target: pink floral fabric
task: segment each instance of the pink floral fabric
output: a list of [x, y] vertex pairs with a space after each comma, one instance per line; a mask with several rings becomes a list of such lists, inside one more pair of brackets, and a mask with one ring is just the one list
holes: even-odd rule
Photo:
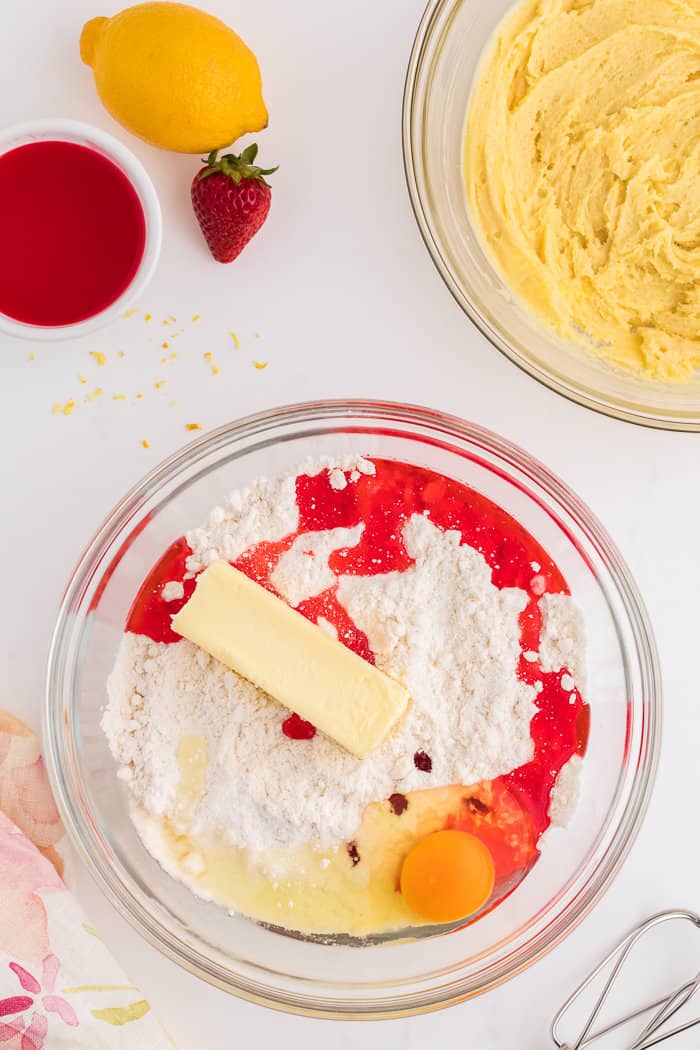
[[[9, 968], [15, 975], [23, 994], [12, 995], [0, 1000], [0, 1044], [16, 1045], [21, 1050], [43, 1050], [49, 1027], [49, 1014], [55, 1014], [68, 1027], [78, 1027], [80, 1023], [73, 1007], [63, 996], [53, 994], [60, 969], [60, 961], [55, 955], [49, 954], [42, 960], [41, 981], [17, 962], [9, 962]], [[9, 1019], [3, 1022], [3, 1016]]]
[[7, 712], [0, 709], [0, 809], [52, 863], [61, 876], [63, 872], [63, 862], [55, 847], [62, 837], [64, 832], [50, 789], [37, 737], [21, 722]]
[[51, 1050], [52, 1045], [79, 1050], [163, 1050], [174, 1045], [163, 1032], [137, 988], [129, 984], [95, 930], [88, 924], [62, 879], [63, 861], [56, 847], [64, 832], [51, 794], [37, 738], [19, 720], [0, 710], [0, 1050]]

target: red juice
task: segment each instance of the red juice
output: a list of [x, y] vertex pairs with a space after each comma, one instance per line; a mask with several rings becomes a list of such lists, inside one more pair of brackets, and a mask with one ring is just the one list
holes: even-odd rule
[[23, 145], [0, 156], [0, 313], [23, 323], [47, 327], [69, 325], [89, 319], [115, 302], [131, 284], [143, 257], [146, 237], [146, 222], [139, 196], [124, 172], [106, 156], [88, 147], [67, 141], [42, 141]]

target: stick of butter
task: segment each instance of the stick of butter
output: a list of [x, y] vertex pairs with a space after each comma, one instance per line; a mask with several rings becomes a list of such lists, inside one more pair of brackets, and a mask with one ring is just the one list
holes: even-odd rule
[[192, 597], [173, 619], [173, 630], [255, 684], [286, 707], [314, 725], [358, 758], [364, 758], [381, 743], [406, 709], [409, 697], [404, 687], [327, 634], [279, 598], [224, 561], [216, 561], [201, 574]]

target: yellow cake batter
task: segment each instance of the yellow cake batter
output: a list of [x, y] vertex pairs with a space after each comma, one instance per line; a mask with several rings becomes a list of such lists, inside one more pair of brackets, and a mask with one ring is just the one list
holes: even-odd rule
[[583, 344], [611, 363], [660, 380], [688, 380], [700, 366], [700, 0], [525, 0], [502, 23], [474, 89], [467, 126], [465, 169], [469, 202], [477, 224], [507, 282], [536, 313], [563, 336]]

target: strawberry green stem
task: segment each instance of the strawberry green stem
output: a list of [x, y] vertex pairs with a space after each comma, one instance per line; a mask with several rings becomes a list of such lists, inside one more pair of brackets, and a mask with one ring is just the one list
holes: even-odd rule
[[216, 172], [220, 172], [232, 178], [237, 186], [242, 180], [249, 179], [260, 182], [267, 186], [269, 186], [264, 176], [277, 172], [279, 165], [269, 169], [262, 168], [254, 164], [258, 151], [258, 144], [250, 144], [240, 155], [226, 154], [217, 159], [218, 150], [213, 150], [204, 162], [205, 166], [199, 173], [199, 179], [206, 178]]

